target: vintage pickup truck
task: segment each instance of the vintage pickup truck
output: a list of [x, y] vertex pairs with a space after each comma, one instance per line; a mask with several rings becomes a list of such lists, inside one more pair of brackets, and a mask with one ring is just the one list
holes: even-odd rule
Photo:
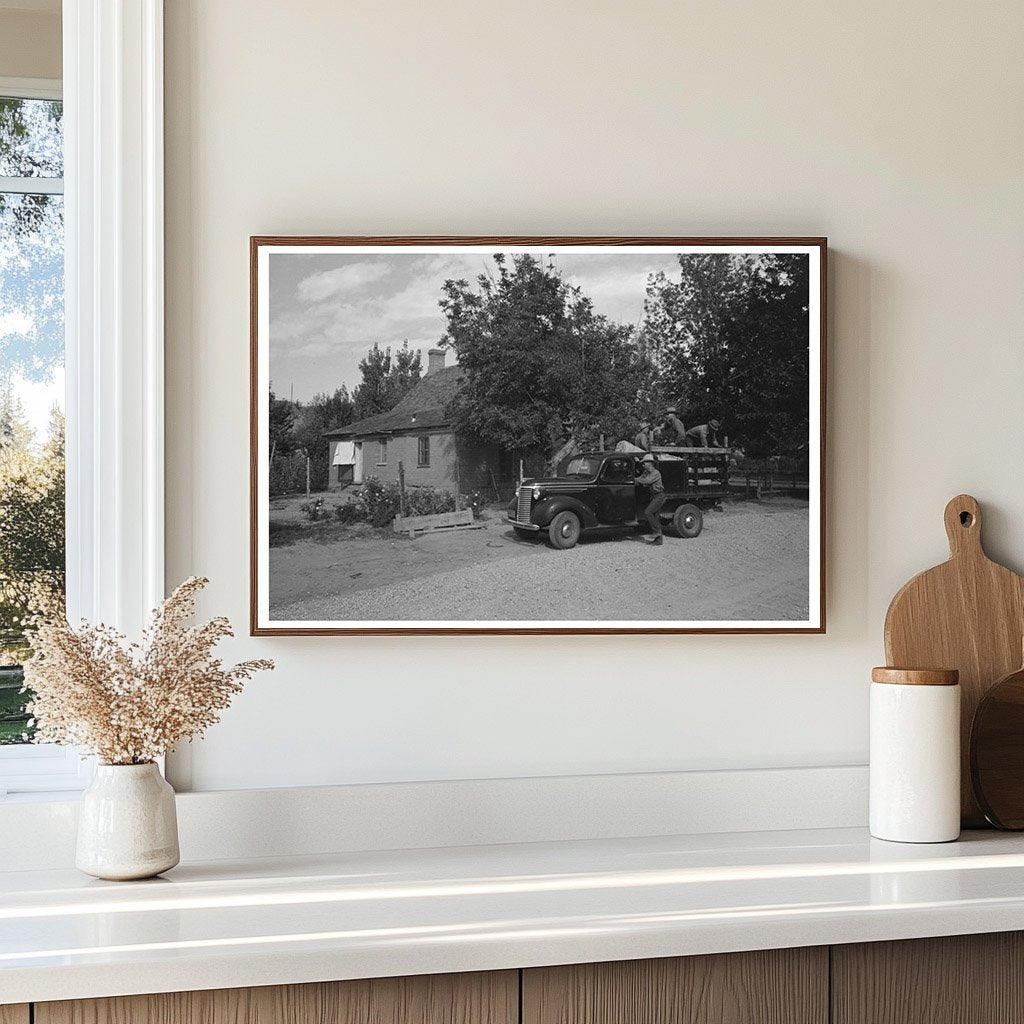
[[[641, 515], [650, 498], [649, 489], [636, 483], [643, 452], [600, 451], [573, 455], [563, 462], [558, 476], [523, 480], [509, 506], [507, 520], [521, 539], [534, 539], [545, 535], [556, 549], [572, 548], [581, 537], [647, 526]], [[653, 453], [665, 487], [666, 499], [660, 518], [682, 538], [698, 537], [703, 527], [703, 511], [729, 494], [729, 450], [708, 448], [655, 448]]]

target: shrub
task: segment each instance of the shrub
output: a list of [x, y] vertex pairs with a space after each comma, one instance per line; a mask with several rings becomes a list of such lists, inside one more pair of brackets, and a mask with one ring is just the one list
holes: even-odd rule
[[306, 486], [306, 460], [303, 454], [299, 452], [275, 456], [269, 468], [269, 495], [275, 495], [293, 493], [302, 493]]
[[[371, 477], [364, 483], [355, 500], [337, 507], [334, 513], [340, 521], [347, 523], [365, 521], [376, 527], [388, 527], [401, 510], [401, 496], [397, 483], [384, 484], [377, 477]], [[406, 492], [406, 515], [428, 515], [455, 510], [455, 497], [450, 492], [429, 487], [409, 487]]]
[[374, 526], [379, 527], [389, 526], [400, 509], [400, 500], [398, 487], [394, 484], [385, 485], [377, 477], [370, 477], [364, 484], [357, 499], [366, 509], [365, 520]]
[[328, 517], [330, 513], [322, 497], [315, 498], [315, 500], [303, 503], [299, 507], [309, 520], [315, 522], [320, 521]]
[[350, 524], [358, 522], [365, 522], [367, 517], [365, 504], [357, 498], [355, 500], [351, 500], [339, 505], [335, 506], [334, 513], [338, 521], [344, 524]]
[[428, 487], [416, 487], [406, 491], [407, 515], [432, 515], [455, 510], [455, 497], [450, 492]]

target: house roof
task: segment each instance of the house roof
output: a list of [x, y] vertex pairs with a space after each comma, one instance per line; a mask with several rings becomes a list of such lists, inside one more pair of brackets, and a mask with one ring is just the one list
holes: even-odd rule
[[414, 432], [418, 430], [433, 429], [450, 425], [450, 419], [446, 413], [446, 408], [457, 392], [464, 375], [462, 368], [456, 365], [439, 369], [429, 373], [420, 380], [392, 410], [369, 417], [343, 427], [324, 433], [325, 437], [334, 439], [367, 436], [405, 431]]

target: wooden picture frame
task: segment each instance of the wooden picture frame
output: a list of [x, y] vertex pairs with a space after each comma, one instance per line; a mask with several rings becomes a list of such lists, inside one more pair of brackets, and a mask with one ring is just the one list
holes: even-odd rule
[[[560, 634], [818, 634], [826, 632], [825, 501], [827, 354], [827, 241], [824, 237], [254, 236], [250, 241], [250, 630], [253, 636]], [[531, 484], [531, 512], [512, 502], [505, 522], [493, 499], [508, 489], [508, 466], [521, 481], [528, 461], [555, 455], [557, 445], [513, 448], [513, 441], [540, 437], [537, 415], [525, 426], [488, 383], [522, 364], [503, 393], [532, 387], [531, 364], [566, 364], [565, 404], [549, 420], [578, 454], [560, 468], [587, 472], [640, 474], [643, 455], [625, 449], [629, 467], [589, 461], [590, 453], [624, 446], [630, 422], [649, 419], [655, 402], [673, 445], [655, 433], [654, 458], [665, 483], [665, 511], [684, 504], [725, 509], [707, 514], [712, 528], [693, 540], [669, 540], [661, 547], [634, 547], [631, 520], [589, 514], [604, 498], [599, 475], [588, 489], [560, 495]], [[556, 600], [563, 609], [613, 572], [630, 584], [605, 596], [620, 613], [637, 594], [637, 618], [551, 617], [553, 587], [570, 589]], [[553, 530], [539, 511], [576, 495], [585, 507], [570, 506], [568, 542], [583, 533], [579, 551], [512, 547]], [[692, 429], [674, 438], [665, 408], [678, 397], [658, 387], [699, 386], [678, 411], [741, 433], [731, 443]], [[357, 522], [372, 500], [377, 521], [395, 499], [413, 515], [455, 500], [458, 513], [392, 521], [408, 539], [429, 528], [421, 544]], [[539, 293], [555, 306], [493, 349], [499, 326], [523, 322], [523, 296]], [[663, 618], [675, 600], [679, 583], [679, 613], [735, 607], [755, 616]], [[748, 538], [759, 517], [791, 519], [754, 544]], [[429, 554], [424, 576], [401, 567], [401, 557], [419, 549]], [[528, 617], [493, 618], [503, 590], [511, 608], [537, 610]], [[318, 434], [318, 423], [330, 412], [357, 419]], [[632, 483], [637, 522], [652, 492]], [[357, 349], [377, 361], [356, 384]], [[623, 373], [655, 384], [637, 389], [635, 412]], [[469, 602], [488, 618], [454, 617], [476, 589]], [[783, 599], [770, 598], [768, 581], [789, 580]], [[467, 504], [489, 501], [482, 522], [467, 515]], [[799, 442], [805, 376], [808, 436]], [[327, 472], [329, 494], [314, 495], [309, 488]], [[595, 394], [585, 402], [572, 385], [584, 379]], [[603, 425], [600, 449], [585, 439]], [[637, 274], [655, 273], [636, 295]], [[464, 284], [440, 294], [442, 278]], [[603, 359], [584, 361], [588, 343]], [[678, 262], [680, 282], [663, 268]], [[437, 309], [427, 301], [436, 280]], [[479, 268], [479, 282], [459, 268]], [[413, 339], [399, 360], [402, 336]], [[432, 362], [423, 374], [423, 348]], [[800, 359], [806, 330], [806, 368]], [[442, 365], [454, 349], [456, 365]]]

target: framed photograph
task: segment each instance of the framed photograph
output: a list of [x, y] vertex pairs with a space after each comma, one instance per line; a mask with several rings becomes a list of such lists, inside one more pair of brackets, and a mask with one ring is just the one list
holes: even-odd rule
[[252, 237], [251, 242], [251, 629], [253, 634], [710, 633], [820, 633], [825, 631], [824, 474], [826, 369], [826, 239], [814, 238], [446, 237]]

